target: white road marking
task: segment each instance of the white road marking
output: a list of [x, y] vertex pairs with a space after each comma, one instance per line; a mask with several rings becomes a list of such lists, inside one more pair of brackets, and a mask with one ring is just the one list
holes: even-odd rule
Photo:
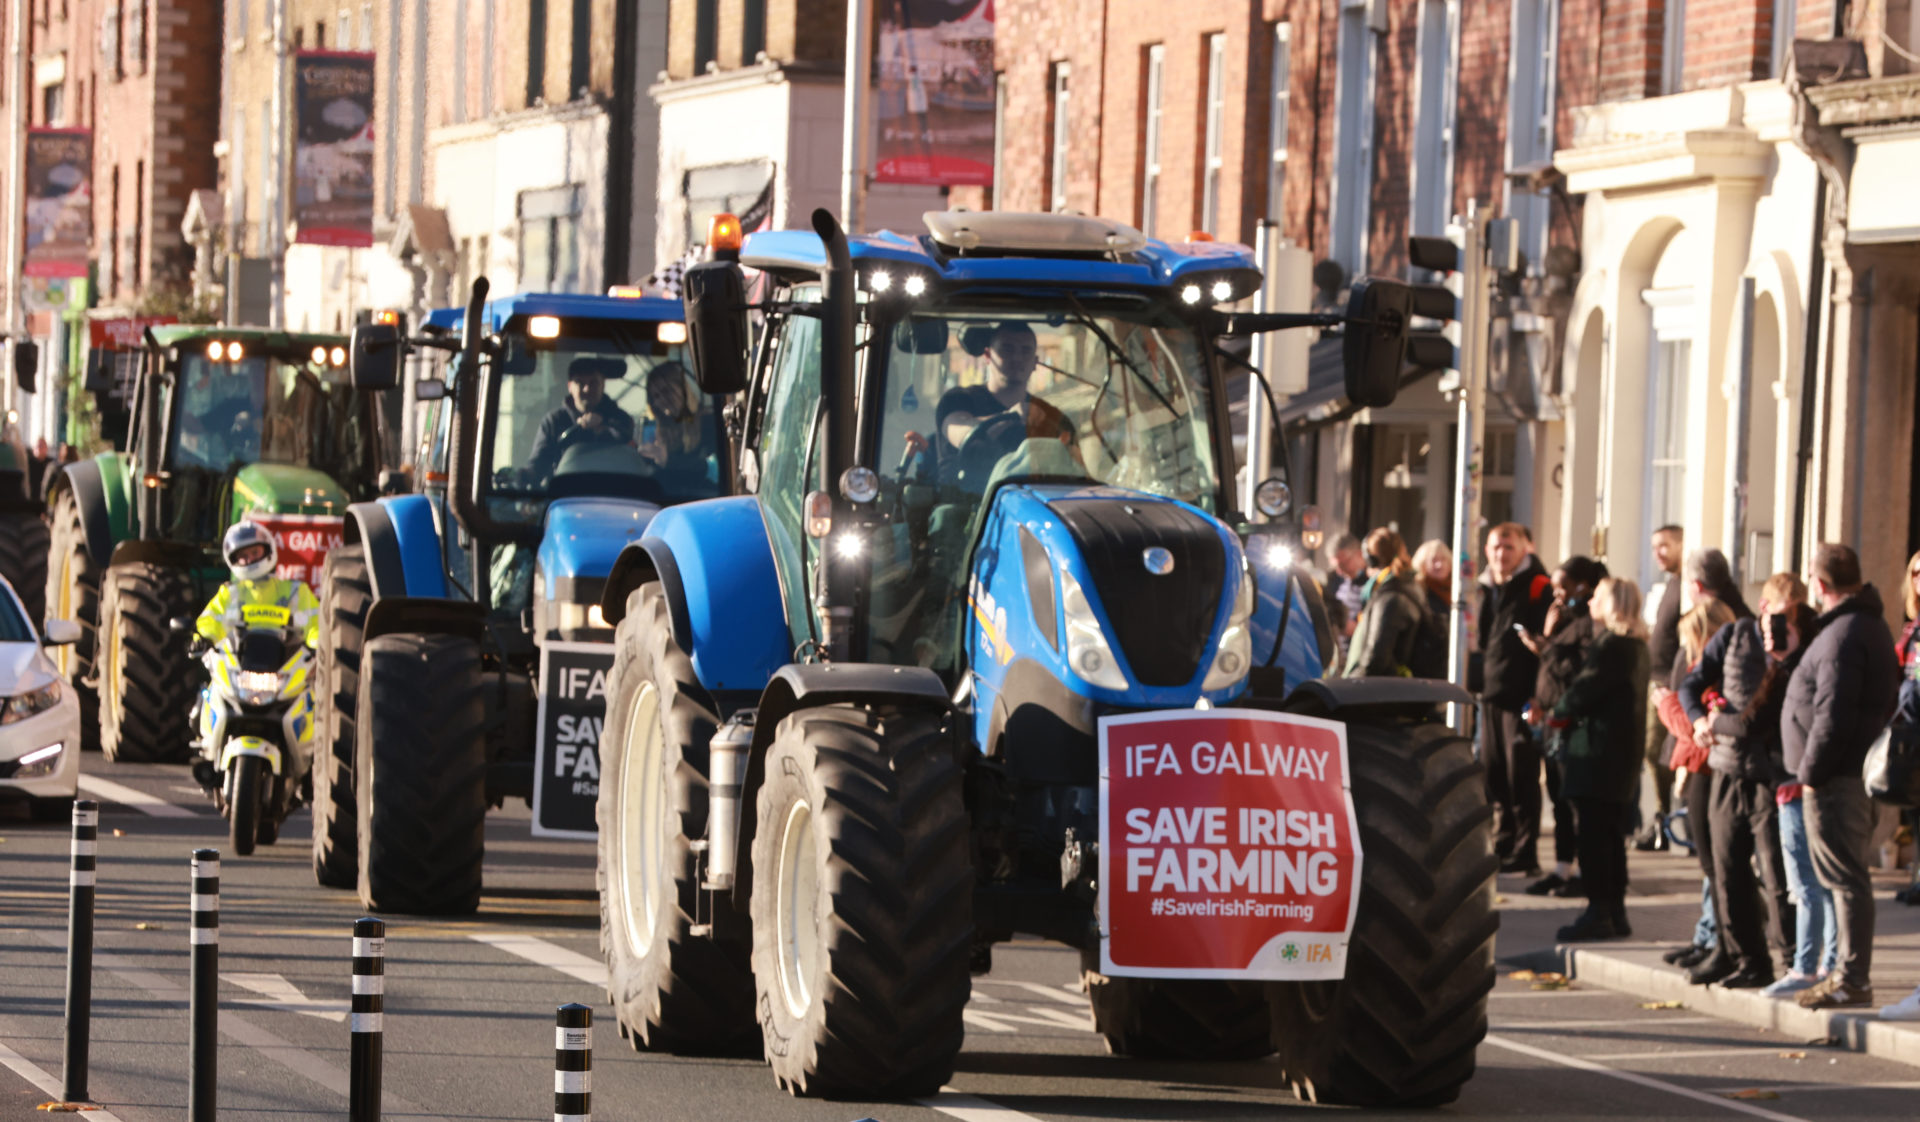
[[1834, 1091], [1862, 1091], [1909, 1090], [1920, 1089], [1920, 1082], [1903, 1082], [1857, 1083], [1806, 1083], [1786, 1085], [1725, 1087], [1714, 1089], [1714, 1093], [1725, 1094], [1747, 1091], [1764, 1091], [1782, 1095], [1790, 1093], [1824, 1093]]
[[1599, 1054], [1587, 1057], [1596, 1061], [1646, 1060], [1675, 1060], [1752, 1055], [1772, 1055], [1784, 1050], [1805, 1050], [1784, 1045], [1762, 1045], [1754, 1046], [1701, 1049], [1655, 1050]]
[[170, 818], [199, 817], [196, 813], [139, 790], [96, 776], [82, 773], [77, 780], [80, 789], [100, 798], [129, 807], [149, 816]]
[[1041, 1122], [1033, 1116], [996, 1104], [984, 1099], [954, 1091], [951, 1087], [944, 1087], [938, 1095], [917, 1100], [918, 1104], [966, 1122]]
[[[0, 1042], [0, 1065], [13, 1071], [56, 1101], [62, 1100], [62, 1085], [60, 1081], [5, 1044]], [[95, 1122], [121, 1122], [118, 1117], [103, 1107], [85, 1111], [84, 1117]]]
[[1014, 1024], [1023, 1024], [1053, 1030], [1063, 1028], [1079, 1031], [1092, 1031], [1094, 1027], [1091, 1017], [1084, 1014], [1078, 1017], [1050, 1007], [1025, 1005], [1023, 1013], [1008, 1012], [1004, 1006], [988, 1013], [969, 1008], [963, 1010], [963, 1021], [967, 1024], [990, 1032], [1019, 1032]]
[[1493, 1031], [1550, 1031], [1575, 1028], [1634, 1027], [1727, 1023], [1724, 1019], [1706, 1016], [1663, 1018], [1652, 1019], [1643, 1016], [1639, 1018], [1585, 1020], [1513, 1022], [1489, 1026]]
[[221, 973], [223, 979], [265, 996], [261, 998], [236, 999], [239, 1003], [254, 1005], [294, 1012], [342, 1023], [351, 1006], [348, 999], [313, 999], [304, 994], [291, 982], [282, 975], [269, 973], [263, 974]]
[[546, 966], [604, 991], [609, 978], [604, 963], [549, 941], [528, 935], [487, 933], [470, 933], [470, 938], [540, 965]]
[[1568, 1056], [1490, 1034], [1484, 1038], [1486, 1043], [1540, 1060], [1605, 1076], [1731, 1111], [1776, 1122], [1809, 1122], [1803, 1118], [1765, 1109], [1746, 1102], [1691, 1089], [1639, 1073], [1611, 1068], [1584, 1058]]
[[1038, 982], [1003, 980], [987, 978], [979, 978], [975, 982], [1019, 988], [1049, 1000], [1081, 1008], [1086, 1008], [1086, 997], [1078, 992], [1067, 993]]

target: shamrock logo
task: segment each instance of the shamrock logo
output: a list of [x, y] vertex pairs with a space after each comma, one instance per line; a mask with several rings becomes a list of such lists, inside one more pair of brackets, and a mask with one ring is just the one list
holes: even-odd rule
[[1284, 945], [1281, 951], [1282, 956], [1285, 961], [1290, 962], [1297, 960], [1300, 954], [1300, 949], [1298, 945], [1294, 943], [1289, 943]]

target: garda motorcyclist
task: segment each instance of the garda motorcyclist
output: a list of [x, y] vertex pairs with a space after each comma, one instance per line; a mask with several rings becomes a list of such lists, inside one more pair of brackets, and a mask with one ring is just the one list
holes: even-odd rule
[[244, 610], [250, 606], [273, 606], [290, 610], [290, 626], [309, 647], [317, 647], [319, 628], [319, 605], [311, 588], [303, 581], [273, 578], [278, 553], [271, 534], [256, 523], [244, 520], [229, 528], [223, 540], [223, 555], [233, 579], [222, 585], [196, 620], [195, 632], [212, 644], [218, 644], [234, 630], [244, 630]]

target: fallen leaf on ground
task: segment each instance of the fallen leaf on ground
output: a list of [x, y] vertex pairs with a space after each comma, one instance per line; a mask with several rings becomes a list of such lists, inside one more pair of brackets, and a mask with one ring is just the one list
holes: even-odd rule
[[1572, 988], [1571, 983], [1564, 979], [1538, 981], [1532, 984], [1531, 989], [1538, 991], [1568, 990]]
[[1529, 981], [1533, 980], [1537, 977], [1536, 972], [1527, 969], [1523, 969], [1512, 972], [1508, 976], [1511, 980], [1522, 981]]
[[39, 1104], [35, 1110], [46, 1112], [71, 1112], [96, 1111], [102, 1108], [94, 1104], [85, 1103], [51, 1101]]
[[146, 922], [139, 922], [134, 925], [135, 930], [147, 931], [160, 930], [164, 929], [161, 924]]
[[126, 835], [125, 830], [118, 828], [114, 828], [112, 831], [112, 836], [117, 837], [125, 837]]
[[1685, 1008], [1684, 1003], [1678, 1000], [1668, 1000], [1666, 1001], [1652, 1001], [1639, 1003], [1639, 1007], [1644, 1010], [1672, 1010]]
[[1736, 1100], [1776, 1100], [1780, 1097], [1777, 1092], [1763, 1089], [1745, 1089], [1743, 1090], [1723, 1093], [1723, 1097]]
[[1784, 1051], [1779, 1054], [1780, 1058], [1797, 1060], [1807, 1058], [1807, 1053], [1804, 1051]]
[[1496, 895], [1493, 902], [1497, 905], [1507, 903], [1508, 901], [1506, 897], [1502, 895]]

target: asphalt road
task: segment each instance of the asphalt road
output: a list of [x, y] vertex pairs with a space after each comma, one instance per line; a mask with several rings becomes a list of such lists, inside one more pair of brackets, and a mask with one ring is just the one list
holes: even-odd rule
[[[918, 1102], [828, 1102], [787, 1097], [760, 1062], [637, 1054], [621, 1041], [604, 1001], [589, 846], [530, 839], [524, 810], [489, 820], [487, 894], [478, 917], [457, 921], [388, 919], [385, 1055], [387, 1119], [545, 1119], [551, 1114], [553, 1008], [571, 1001], [595, 1006], [594, 1107], [602, 1119], [750, 1119], [1017, 1122], [1024, 1119], [1242, 1119], [1320, 1110], [1294, 1099], [1271, 1063], [1175, 1064], [1113, 1059], [1092, 1032], [1075, 985], [1076, 954], [1037, 941], [997, 949], [993, 974], [975, 981], [966, 1045], [948, 1094]], [[1477, 1078], [1442, 1116], [1554, 1118], [1909, 1119], [1920, 1113], [1920, 1070], [1673, 1010], [1646, 1010], [1630, 997], [1587, 988], [1538, 990], [1503, 973]], [[180, 767], [117, 767], [90, 755], [84, 765], [102, 801], [91, 1093], [112, 1117], [132, 1122], [182, 1117], [187, 1081], [188, 855], [194, 847], [224, 845], [223, 825]], [[318, 888], [311, 878], [304, 811], [276, 847], [222, 862], [220, 1111], [223, 1119], [338, 1119], [346, 1114], [350, 929], [359, 913], [351, 894]], [[66, 828], [33, 825], [0, 808], [0, 1119], [25, 1119], [58, 1091], [62, 1043], [68, 851]]]

